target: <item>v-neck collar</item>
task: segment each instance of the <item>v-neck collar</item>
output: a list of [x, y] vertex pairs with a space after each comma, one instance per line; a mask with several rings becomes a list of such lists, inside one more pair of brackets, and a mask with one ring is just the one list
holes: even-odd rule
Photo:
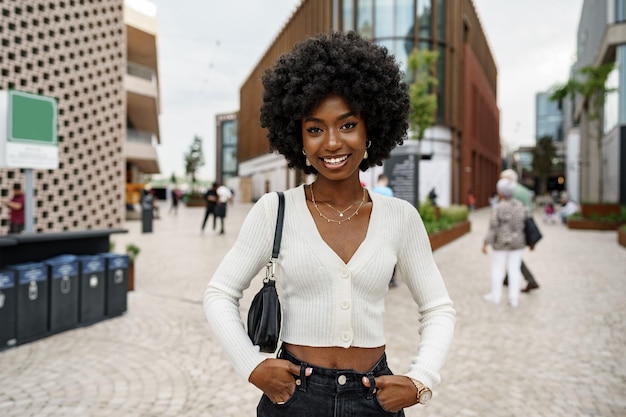
[[377, 199], [368, 192], [372, 201], [372, 207], [370, 216], [368, 220], [368, 226], [365, 237], [347, 263], [324, 241], [316, 225], [314, 218], [307, 205], [306, 200], [305, 184], [299, 186], [300, 192], [296, 191], [294, 202], [296, 205], [296, 212], [298, 213], [304, 234], [311, 243], [314, 250], [318, 252], [320, 256], [326, 257], [331, 256], [343, 265], [351, 268], [356, 267], [362, 262], [368, 261], [369, 257], [367, 253], [372, 246], [372, 240], [376, 234], [375, 228], [381, 223], [377, 219], [379, 215], [379, 204], [374, 203]]

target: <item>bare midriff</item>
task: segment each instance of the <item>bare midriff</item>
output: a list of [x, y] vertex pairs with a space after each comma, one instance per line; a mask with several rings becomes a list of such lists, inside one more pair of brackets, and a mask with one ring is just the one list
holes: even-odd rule
[[372, 369], [380, 359], [385, 351], [385, 346], [373, 348], [367, 348], [351, 347], [347, 348], [337, 347], [316, 347], [288, 344], [290, 343], [283, 343], [283, 348], [302, 361], [310, 365], [324, 368], [345, 369], [353, 369], [360, 373], [366, 373]]

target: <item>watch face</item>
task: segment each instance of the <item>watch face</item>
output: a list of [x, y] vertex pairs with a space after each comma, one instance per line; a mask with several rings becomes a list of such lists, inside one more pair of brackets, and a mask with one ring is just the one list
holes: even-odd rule
[[426, 392], [421, 393], [419, 400], [419, 403], [422, 404], [426, 404], [432, 397], [432, 392], [429, 390], [424, 391]]

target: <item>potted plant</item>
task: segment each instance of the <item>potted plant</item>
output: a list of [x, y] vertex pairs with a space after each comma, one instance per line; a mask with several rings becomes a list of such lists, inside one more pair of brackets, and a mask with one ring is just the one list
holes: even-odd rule
[[128, 270], [128, 290], [133, 292], [134, 288], [134, 263], [137, 256], [140, 252], [140, 248], [134, 244], [131, 243], [126, 246], [126, 253], [128, 257], [129, 261]]

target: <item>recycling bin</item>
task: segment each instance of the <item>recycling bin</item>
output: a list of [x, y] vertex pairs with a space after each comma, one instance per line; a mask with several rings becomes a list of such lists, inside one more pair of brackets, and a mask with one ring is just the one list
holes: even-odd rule
[[126, 255], [111, 253], [104, 253], [102, 256], [105, 262], [105, 315], [108, 317], [118, 316], [126, 312], [127, 308], [128, 274], [128, 256]]
[[10, 270], [15, 271], [17, 288], [16, 305], [16, 334], [17, 344], [33, 341], [46, 336], [48, 332], [49, 294], [49, 286], [47, 270], [45, 264], [40, 262], [27, 262], [27, 263], [12, 265], [6, 268]]
[[78, 320], [80, 325], [85, 325], [94, 323], [103, 320], [105, 316], [105, 263], [103, 257], [96, 255], [85, 255], [78, 257], [79, 281]]
[[16, 288], [15, 271], [5, 270], [0, 271], [0, 350], [10, 347], [16, 344]]
[[48, 269], [50, 302], [49, 303], [49, 329], [51, 333], [56, 333], [75, 328], [78, 323], [78, 301], [79, 297], [78, 272], [78, 264], [76, 255], [60, 255], [44, 261]]

